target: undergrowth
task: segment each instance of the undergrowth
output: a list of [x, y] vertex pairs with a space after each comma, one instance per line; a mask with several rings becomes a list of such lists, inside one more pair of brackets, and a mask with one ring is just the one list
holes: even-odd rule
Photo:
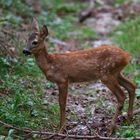
[[135, 82], [139, 82], [140, 80], [140, 60], [139, 62], [140, 55], [139, 57], [140, 51], [140, 46], [139, 48], [140, 40], [139, 38], [140, 34], [140, 18], [139, 16], [134, 19], [129, 21], [127, 21], [123, 23], [113, 31], [112, 36], [113, 41], [123, 49], [128, 51], [131, 57], [130, 58], [130, 63], [126, 68], [125, 72], [126, 74], [130, 74], [133, 73], [134, 78]]
[[[140, 18], [139, 16], [132, 20], [131, 19], [126, 21], [120, 25], [115, 29], [111, 35], [114, 42], [118, 45], [125, 50], [127, 50], [131, 56], [130, 63], [125, 69], [125, 74], [130, 75], [130, 77], [133, 77], [133, 79], [137, 85], [136, 94], [136, 98], [137, 98], [134, 105], [134, 109], [138, 109], [139, 107], [138, 98], [139, 100], [140, 94], [140, 60], [139, 62], [140, 46], [139, 48], [140, 40], [139, 38], [140, 34]], [[140, 136], [139, 133], [140, 135], [139, 123], [136, 123], [139, 118], [137, 115], [134, 119], [134, 123], [123, 123], [121, 127], [118, 130], [116, 134], [117, 135], [123, 137], [129, 137]], [[126, 112], [129, 104], [125, 104], [124, 109]]]
[[[18, 46], [18, 52], [20, 52], [20, 58], [0, 57], [0, 118], [4, 122], [12, 124], [17, 127], [28, 127], [34, 129], [45, 129], [53, 131], [58, 129], [59, 119], [59, 108], [58, 103], [49, 103], [44, 100], [44, 89], [47, 87], [52, 87], [52, 83], [46, 82], [43, 75], [35, 63], [33, 58], [25, 57], [21, 54], [23, 47], [27, 44], [23, 44], [23, 46]], [[81, 44], [81, 48], [86, 46], [85, 42], [88, 40], [93, 40], [98, 37], [94, 30], [84, 25], [77, 23], [78, 13], [83, 9], [87, 7], [86, 3], [74, 2], [67, 3], [62, 0], [51, 0], [53, 1], [42, 0], [41, 4], [43, 8], [40, 14], [33, 13], [31, 5], [27, 5], [24, 1], [8, 0], [0, 0], [0, 8], [2, 8], [2, 13], [0, 19], [0, 26], [2, 29], [3, 25], [11, 24], [19, 28], [24, 21], [30, 23], [33, 16], [37, 17], [40, 25], [47, 24], [49, 28], [49, 33], [51, 37], [56, 38], [63, 41], [67, 41], [68, 39], [72, 39], [77, 41]], [[127, 68], [124, 73], [128, 74], [133, 73], [135, 82], [138, 84], [137, 93], [138, 98], [140, 95], [140, 71], [139, 56], [140, 48], [139, 46], [140, 42], [139, 38], [140, 34], [140, 17], [138, 17], [134, 20], [127, 21], [115, 29], [111, 35], [115, 43], [118, 44], [122, 48], [129, 51], [133, 57], [131, 64]], [[138, 126], [132, 124], [130, 125], [124, 123], [122, 127], [117, 131], [117, 136], [126, 137], [131, 137], [139, 134], [139, 130], [135, 130]], [[0, 126], [0, 135], [7, 136], [11, 138], [10, 136], [15, 133], [13, 129], [6, 129], [2, 126]], [[117, 0], [117, 5], [122, 4], [124, 1]], [[15, 41], [15, 46], [19, 45], [17, 41]], [[102, 103], [100, 101], [99, 105]], [[20, 139], [24, 137], [19, 137]]]
[[[2, 71], [0, 71], [1, 78], [0, 79], [1, 84], [0, 85], [0, 93], [2, 94], [0, 97], [0, 119], [7, 123], [13, 124], [17, 127], [27, 127], [35, 129], [38, 129], [46, 126], [47, 125], [48, 130], [50, 129], [52, 124], [47, 122], [51, 119], [54, 124], [54, 125], [58, 126], [58, 121], [55, 121], [57, 117], [53, 119], [52, 118], [53, 115], [59, 116], [58, 111], [58, 105], [56, 104], [44, 104], [43, 99], [43, 91], [45, 84], [42, 79], [44, 79], [39, 69], [34, 62], [35, 61], [31, 58], [27, 58], [27, 61], [18, 60], [14, 62], [13, 60], [10, 60], [7, 58], [0, 57], [0, 67], [2, 67]], [[5, 132], [1, 126], [0, 131], [0, 132], [5, 133]]]

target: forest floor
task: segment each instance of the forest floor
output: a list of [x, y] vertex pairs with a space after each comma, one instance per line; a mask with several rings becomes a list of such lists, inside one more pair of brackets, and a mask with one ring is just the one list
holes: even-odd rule
[[[45, 10], [42, 5], [44, 11], [37, 15], [40, 24], [47, 23], [50, 34], [48, 38], [48, 50], [51, 52], [64, 52], [77, 50], [100, 46], [104, 44], [113, 44], [122, 48], [128, 51], [132, 54], [132, 59], [129, 66], [127, 67], [123, 73], [129, 78], [136, 82], [138, 86], [136, 92], [137, 94], [135, 102], [134, 109], [138, 109], [140, 104], [139, 100], [140, 94], [140, 66], [139, 59], [140, 47], [138, 47], [140, 31], [140, 26], [139, 24], [140, 18], [138, 14], [140, 11], [140, 2], [135, 2], [119, 1], [114, 4], [113, 0], [98, 1], [91, 3], [88, 1], [81, 0], [81, 4], [74, 1], [67, 1], [66, 3], [48, 2], [42, 4], [46, 4], [49, 12], [44, 12]], [[37, 67], [34, 61], [31, 57], [25, 57], [21, 52], [26, 43], [29, 31], [29, 21], [32, 21], [28, 16], [27, 20], [25, 14], [21, 19], [10, 15], [12, 16], [8, 19], [17, 26], [10, 25], [5, 23], [1, 25], [1, 42], [6, 45], [3, 52], [5, 52], [8, 47], [10, 57], [1, 57], [0, 62], [0, 66], [3, 68], [0, 72], [1, 76], [0, 83], [1, 83], [0, 90], [1, 99], [0, 108], [0, 116], [1, 120], [9, 124], [13, 124], [15, 126], [25, 128], [31, 128], [37, 130], [57, 132], [59, 124], [58, 90], [56, 85], [46, 80]], [[115, 110], [116, 100], [112, 93], [99, 81], [94, 82], [70, 84], [66, 111], [67, 117], [65, 133], [68, 135], [70, 134], [79, 135], [96, 135], [97, 133], [101, 136], [107, 136], [108, 132], [108, 128]], [[124, 137], [129, 138], [137, 136], [140, 136], [140, 130], [139, 115], [135, 115], [131, 123], [126, 122], [123, 117], [118, 118], [117, 127], [116, 132], [111, 136], [118, 138]], [[4, 128], [2, 124], [0, 128], [0, 134], [2, 138], [24, 139], [24, 135], [21, 133], [17, 133], [16, 130]], [[127, 98], [123, 110], [123, 114], [127, 112], [128, 104], [128, 100]], [[29, 136], [29, 139], [39, 139], [39, 135]], [[59, 5], [53, 7], [54, 3]], [[25, 17], [25, 22], [21, 23]]]

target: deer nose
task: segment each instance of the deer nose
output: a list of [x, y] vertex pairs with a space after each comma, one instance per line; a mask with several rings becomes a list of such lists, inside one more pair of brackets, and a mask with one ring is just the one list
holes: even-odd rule
[[31, 55], [31, 52], [29, 50], [25, 49], [23, 50], [23, 54], [27, 55]]

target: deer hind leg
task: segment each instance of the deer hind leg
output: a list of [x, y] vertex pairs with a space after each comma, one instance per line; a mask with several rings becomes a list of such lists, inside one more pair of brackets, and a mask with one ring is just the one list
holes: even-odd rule
[[68, 90], [68, 82], [64, 82], [59, 84], [58, 83], [59, 93], [59, 99], [60, 113], [60, 131], [61, 133], [64, 129], [65, 125], [65, 119], [66, 105]]
[[118, 117], [121, 113], [123, 106], [124, 102], [126, 98], [125, 94], [121, 88], [117, 79], [115, 76], [109, 76], [106, 80], [102, 79], [104, 80], [101, 80], [112, 92], [115, 96], [117, 100], [118, 103], [117, 104], [116, 111], [112, 119], [111, 125], [110, 127], [110, 131], [109, 135], [111, 135], [115, 128], [117, 119]]
[[128, 114], [127, 114], [129, 122], [132, 118], [133, 116], [133, 106], [135, 97], [135, 93], [136, 85], [122, 75], [120, 74], [118, 77], [119, 84], [127, 90], [129, 94], [129, 101]]

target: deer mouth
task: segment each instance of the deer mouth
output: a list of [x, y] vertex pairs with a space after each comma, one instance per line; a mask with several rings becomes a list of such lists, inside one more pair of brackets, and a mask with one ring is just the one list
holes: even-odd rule
[[27, 55], [25, 56], [31, 55], [31, 52], [29, 50], [25, 49], [23, 50], [23, 54]]

